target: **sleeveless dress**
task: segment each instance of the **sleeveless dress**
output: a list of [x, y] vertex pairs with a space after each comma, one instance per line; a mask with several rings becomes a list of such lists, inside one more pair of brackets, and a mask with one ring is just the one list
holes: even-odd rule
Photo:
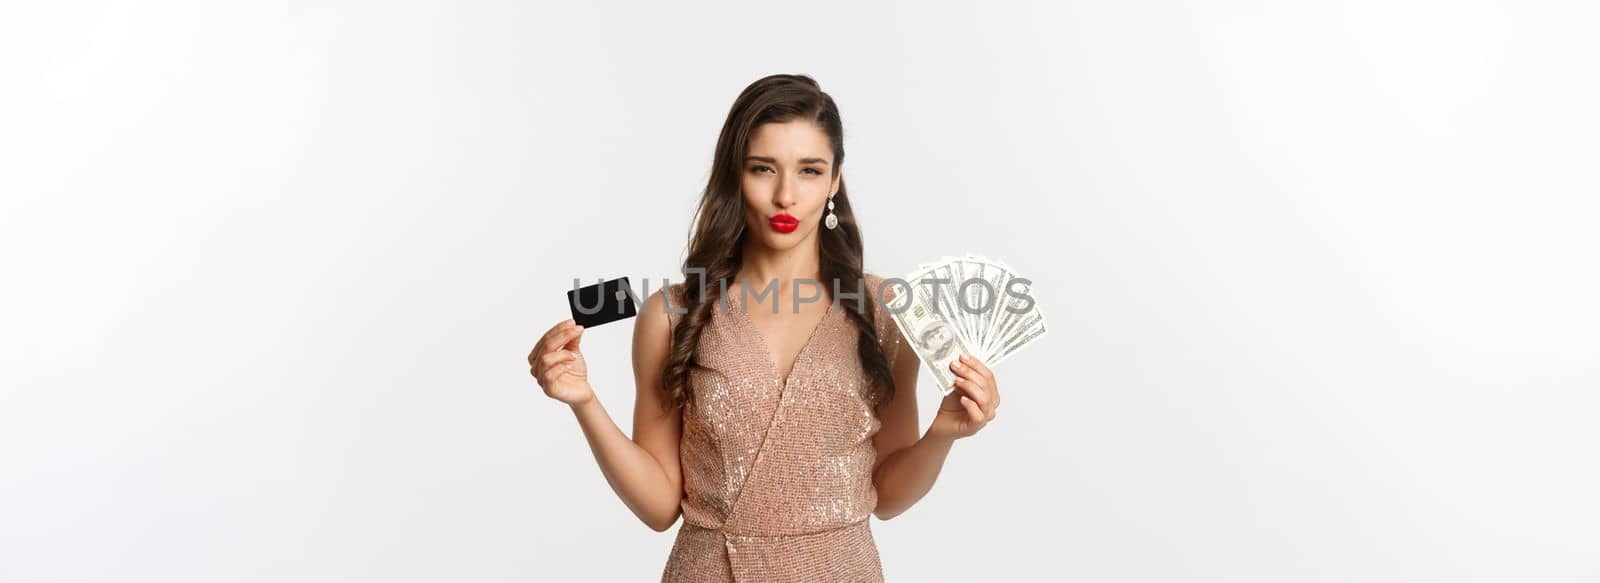
[[[730, 286], [724, 310], [715, 305], [696, 349], [700, 366], [689, 373], [694, 401], [683, 409], [680, 454], [685, 494], [681, 507], [683, 518], [661, 580], [673, 582], [786, 581], [881, 581], [884, 577], [868, 522], [878, 498], [871, 478], [877, 456], [872, 440], [881, 424], [862, 392], [870, 383], [857, 354], [858, 329], [845, 302], [830, 306], [801, 350], [787, 379], [780, 381], [766, 342], [743, 310], [738, 286]], [[880, 344], [892, 363], [902, 337], [880, 299], [871, 303]], [[685, 307], [685, 284], [675, 284], [666, 291], [673, 309]], [[867, 273], [865, 291], [876, 295], [882, 279]], [[668, 313], [674, 327], [682, 315]]]

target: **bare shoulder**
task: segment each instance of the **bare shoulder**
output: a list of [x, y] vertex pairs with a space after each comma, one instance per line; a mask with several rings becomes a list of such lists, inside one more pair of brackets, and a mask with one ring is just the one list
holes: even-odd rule
[[655, 360], [664, 359], [671, 343], [671, 331], [674, 321], [668, 311], [668, 295], [676, 293], [669, 289], [662, 289], [654, 292], [646, 298], [635, 319], [634, 338], [633, 337], [636, 365], [643, 365]]
[[889, 280], [875, 273], [865, 272], [863, 276], [863, 286], [874, 301], [874, 309], [882, 315], [886, 304], [890, 304], [899, 291], [900, 286]]
[[900, 351], [900, 341], [901, 335], [897, 323], [887, 308], [895, 296], [898, 285], [885, 285], [885, 278], [873, 273], [863, 273], [864, 286], [871, 299], [874, 321], [880, 345], [892, 364], [898, 360], [897, 356]]
[[865, 272], [863, 277], [867, 290], [880, 302], [886, 302], [895, 296], [901, 286], [896, 284], [895, 281], [875, 273]]

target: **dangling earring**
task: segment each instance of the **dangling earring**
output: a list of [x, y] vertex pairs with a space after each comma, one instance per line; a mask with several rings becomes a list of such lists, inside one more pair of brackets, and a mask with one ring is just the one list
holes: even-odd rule
[[827, 228], [831, 230], [836, 229], [839, 221], [833, 211], [834, 207], [833, 196], [835, 195], [831, 192], [827, 204], [828, 213], [825, 218], [824, 223]]

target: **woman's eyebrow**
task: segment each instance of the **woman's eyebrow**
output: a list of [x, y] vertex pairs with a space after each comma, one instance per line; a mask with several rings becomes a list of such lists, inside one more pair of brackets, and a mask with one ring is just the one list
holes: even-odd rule
[[[745, 161], [757, 161], [772, 164], [777, 164], [777, 159], [765, 156], [756, 156], [752, 155], [745, 157]], [[804, 158], [799, 160], [799, 164], [813, 164], [811, 163], [821, 164], [825, 166], [829, 164], [828, 159], [818, 158]]]

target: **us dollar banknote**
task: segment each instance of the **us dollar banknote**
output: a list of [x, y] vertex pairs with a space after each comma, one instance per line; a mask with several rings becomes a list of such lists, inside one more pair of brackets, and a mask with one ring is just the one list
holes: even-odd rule
[[949, 367], [952, 362], [968, 351], [948, 309], [942, 311], [937, 309], [936, 296], [929, 290], [913, 285], [908, 289], [902, 288], [887, 299], [885, 304], [907, 342], [932, 372], [937, 385], [945, 395], [953, 390], [956, 377]]
[[893, 286], [885, 292], [884, 302], [904, 337], [933, 373], [936, 385], [946, 394], [953, 390], [956, 375], [949, 370], [949, 365], [963, 353], [968, 353], [991, 369], [1046, 334], [1046, 319], [1033, 292], [1032, 280], [1021, 276], [1004, 262], [968, 254], [961, 257], [946, 256], [936, 261], [922, 264], [905, 278], [906, 286]]

